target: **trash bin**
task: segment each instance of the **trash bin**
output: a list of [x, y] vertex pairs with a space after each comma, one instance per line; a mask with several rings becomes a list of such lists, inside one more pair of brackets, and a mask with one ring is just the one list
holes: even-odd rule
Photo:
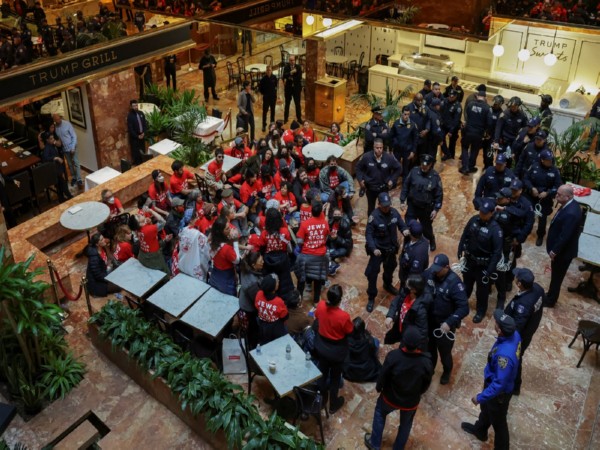
[[367, 94], [368, 92], [369, 76], [369, 71], [368, 73], [369, 68], [366, 66], [364, 66], [359, 70], [358, 75], [358, 81], [357, 79], [358, 86], [358, 90], [359, 94]]

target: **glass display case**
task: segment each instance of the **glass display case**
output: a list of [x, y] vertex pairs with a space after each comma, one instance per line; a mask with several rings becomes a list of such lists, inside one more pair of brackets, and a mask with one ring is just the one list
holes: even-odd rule
[[449, 82], [453, 74], [454, 62], [450, 60], [448, 56], [444, 55], [439, 56], [423, 53], [403, 54], [398, 67], [398, 74], [426, 79], [432, 79], [441, 82]]

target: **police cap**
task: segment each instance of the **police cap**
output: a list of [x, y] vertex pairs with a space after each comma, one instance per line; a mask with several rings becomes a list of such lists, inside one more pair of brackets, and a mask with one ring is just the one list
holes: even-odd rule
[[495, 320], [502, 332], [503, 336], [509, 336], [513, 334], [516, 329], [516, 324], [513, 318], [507, 314], [506, 315], [502, 309], [496, 309], [493, 314]]
[[443, 254], [439, 254], [435, 256], [433, 263], [430, 267], [431, 272], [436, 273], [437, 273], [447, 266], [449, 266], [449, 259], [447, 255]]
[[530, 269], [526, 268], [515, 268], [514, 270], [513, 268], [513, 273], [516, 279], [528, 285], [530, 285], [534, 282], [535, 278], [534, 275]]
[[481, 212], [485, 214], [492, 212], [495, 210], [495, 202], [494, 200], [489, 198], [485, 198], [481, 203], [479, 210]]
[[378, 195], [379, 205], [382, 206], [386, 207], [391, 205], [391, 200], [389, 194], [386, 192], [382, 192]]
[[549, 150], [542, 150], [544, 151], [540, 152], [540, 160], [551, 160], [553, 159], [553, 155], [551, 151]]

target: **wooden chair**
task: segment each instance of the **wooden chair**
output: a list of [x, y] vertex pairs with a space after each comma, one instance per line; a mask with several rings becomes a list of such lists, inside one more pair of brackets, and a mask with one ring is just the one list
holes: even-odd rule
[[234, 84], [235, 83], [238, 88], [239, 89], [241, 82], [241, 76], [239, 72], [235, 72], [233, 64], [229, 61], [227, 61], [226, 64], [228, 75], [228, 89], [230, 89]]
[[589, 349], [594, 345], [596, 345], [596, 352], [600, 346], [600, 323], [587, 320], [580, 320], [577, 329], [575, 336], [568, 346], [570, 349], [571, 347], [579, 335], [581, 335], [583, 340], [584, 345], [583, 352], [578, 362], [576, 367], [579, 368], [581, 363]]
[[252, 89], [256, 91], [258, 88], [262, 75], [259, 69], [257, 68], [252, 68], [249, 74]]
[[362, 51], [359, 58], [357, 69], [357, 71], [361, 69], [363, 66], [363, 62], [365, 54], [365, 53], [366, 52]]
[[574, 156], [571, 161], [564, 163], [561, 169], [561, 178], [564, 182], [568, 181], [577, 184], [581, 181], [582, 167], [582, 159], [578, 156]]
[[268, 66], [273, 66], [273, 56], [269, 54], [270, 55], [265, 55], [263, 59], [264, 64], [265, 64]]
[[[33, 182], [33, 199], [39, 211], [41, 212], [39, 201], [39, 195], [45, 192], [49, 203], [51, 202], [50, 191], [52, 187], [56, 187], [58, 180], [58, 175], [56, 165], [54, 162], [46, 162], [33, 167], [31, 170]], [[54, 189], [55, 193], [56, 189]]]
[[320, 391], [296, 386], [293, 389], [296, 400], [296, 415], [292, 422], [294, 426], [298, 418], [302, 420], [306, 420], [311, 416], [315, 417], [319, 426], [323, 446], [325, 443], [321, 411], [325, 408], [326, 417], [328, 418], [329, 414], [325, 406], [324, 398]]
[[210, 202], [211, 200], [210, 192], [208, 184], [205, 178], [201, 177], [200, 175], [196, 173], [195, 176], [197, 182], [198, 188], [199, 189], [203, 199], [206, 202]]
[[333, 51], [333, 54], [337, 56], [344, 56], [344, 48], [340, 46], [336, 46]]

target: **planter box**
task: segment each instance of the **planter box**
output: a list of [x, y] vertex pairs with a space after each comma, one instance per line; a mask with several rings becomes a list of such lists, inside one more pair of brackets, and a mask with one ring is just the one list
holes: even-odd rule
[[183, 411], [177, 396], [173, 393], [166, 383], [162, 378], [157, 378], [153, 379], [150, 374], [140, 367], [137, 362], [129, 358], [128, 354], [123, 349], [113, 349], [111, 344], [100, 337], [98, 333], [98, 327], [94, 324], [88, 324], [89, 335], [94, 346], [157, 401], [161, 403], [184, 422], [195, 432], [216, 449], [227, 449], [226, 438], [223, 430], [219, 430], [216, 434], [210, 432], [206, 427], [204, 416], [201, 414], [196, 417], [193, 416], [189, 410]]
[[364, 154], [362, 139], [360, 143], [357, 141], [360, 141], [356, 139], [344, 147], [344, 152], [342, 156], [338, 160], [338, 164], [347, 171], [354, 177], [356, 170], [356, 166], [360, 158]]

